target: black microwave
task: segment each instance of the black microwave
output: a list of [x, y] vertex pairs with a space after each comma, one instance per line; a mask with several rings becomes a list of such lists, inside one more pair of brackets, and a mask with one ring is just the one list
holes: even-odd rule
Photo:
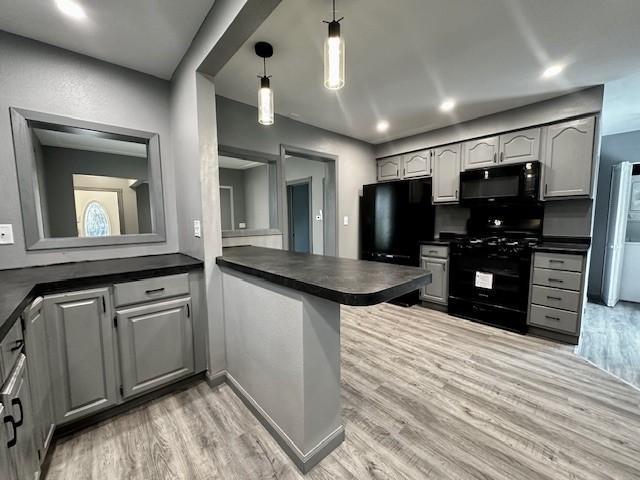
[[539, 194], [541, 166], [539, 162], [527, 162], [527, 163], [498, 166], [489, 168], [469, 170], [460, 173], [460, 199], [462, 204], [470, 205], [489, 204], [494, 202], [509, 203], [520, 203], [537, 202]]

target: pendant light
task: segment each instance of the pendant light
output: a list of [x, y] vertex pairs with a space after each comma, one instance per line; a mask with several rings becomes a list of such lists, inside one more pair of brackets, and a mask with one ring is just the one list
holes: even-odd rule
[[272, 57], [273, 53], [273, 49], [272, 45], [266, 42], [257, 42], [255, 45], [255, 51], [257, 55], [263, 59], [263, 75], [257, 75], [260, 80], [260, 87], [258, 93], [258, 122], [263, 125], [270, 125], [274, 124], [274, 107], [273, 92], [270, 86], [270, 80], [271, 76], [267, 76], [266, 67], [266, 59]]
[[335, 0], [333, 0], [333, 21], [323, 21], [328, 24], [328, 37], [325, 43], [324, 52], [324, 83], [325, 87], [332, 90], [336, 90], [342, 88], [345, 83], [345, 46], [344, 41], [340, 35], [340, 22], [344, 17], [336, 20]]

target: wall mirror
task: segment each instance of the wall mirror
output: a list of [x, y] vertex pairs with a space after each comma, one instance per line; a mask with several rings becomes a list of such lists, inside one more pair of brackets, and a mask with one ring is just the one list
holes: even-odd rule
[[165, 225], [162, 190], [159, 138], [158, 134], [92, 123], [70, 118], [11, 108], [11, 118], [26, 245], [28, 250], [81, 247], [157, 242], [165, 241]]
[[275, 155], [249, 151], [227, 146], [219, 146], [219, 175], [222, 233], [223, 237], [264, 235], [277, 234], [281, 232], [279, 224], [278, 203], [280, 158]]

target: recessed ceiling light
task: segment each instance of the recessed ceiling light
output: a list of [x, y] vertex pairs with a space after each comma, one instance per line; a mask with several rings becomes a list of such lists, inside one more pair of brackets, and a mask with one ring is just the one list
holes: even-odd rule
[[547, 79], [554, 77], [560, 74], [564, 70], [565, 66], [561, 64], [556, 64], [548, 67], [542, 74], [542, 78]]
[[60, 11], [61, 11], [68, 16], [77, 20], [82, 20], [86, 18], [86, 14], [83, 7], [80, 4], [73, 0], [55, 0], [55, 2]]
[[378, 123], [376, 126], [378, 132], [386, 132], [389, 128], [390, 125], [388, 121], [384, 120], [379, 122]]
[[442, 112], [449, 112], [453, 110], [454, 109], [456, 105], [456, 101], [453, 99], [446, 99], [441, 103], [440, 107], [439, 107]]

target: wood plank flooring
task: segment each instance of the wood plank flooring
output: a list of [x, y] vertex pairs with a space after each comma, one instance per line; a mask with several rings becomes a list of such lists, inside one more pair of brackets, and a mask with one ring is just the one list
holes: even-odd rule
[[[347, 440], [305, 477], [311, 479], [550, 479], [618, 480], [640, 478], [640, 393], [578, 357], [568, 347], [483, 326], [418, 307], [407, 309], [386, 304], [374, 307], [344, 308], [342, 325], [343, 407]], [[226, 384], [214, 390], [201, 383], [60, 441], [55, 446], [47, 479], [289, 479], [304, 478]]]
[[582, 323], [582, 329], [580, 341], [575, 351], [579, 355], [590, 361], [599, 367], [617, 376], [640, 389], [640, 304], [628, 302], [620, 302], [613, 308], [593, 303], [588, 303]]

